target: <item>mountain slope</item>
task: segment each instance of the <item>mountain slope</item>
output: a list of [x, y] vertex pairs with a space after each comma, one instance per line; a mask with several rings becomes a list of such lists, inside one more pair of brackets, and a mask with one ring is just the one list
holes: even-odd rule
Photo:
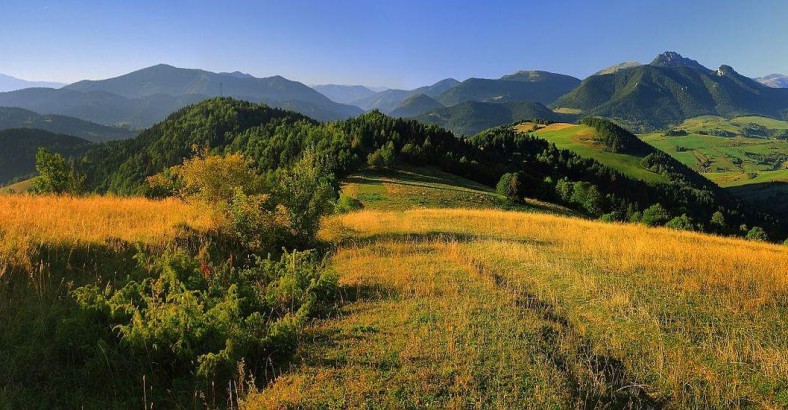
[[574, 117], [556, 113], [540, 103], [526, 102], [492, 103], [469, 101], [457, 105], [432, 110], [415, 117], [418, 121], [437, 125], [453, 132], [457, 135], [470, 136], [488, 128], [525, 120], [535, 120], [568, 121]]
[[25, 109], [12, 107], [0, 107], [0, 130], [15, 128], [21, 128], [40, 129], [57, 134], [73, 135], [94, 142], [131, 138], [136, 135], [137, 131], [122, 128], [105, 126], [71, 117], [56, 115], [41, 115]]
[[312, 86], [313, 89], [319, 92], [335, 102], [346, 104], [352, 104], [354, 101], [369, 97], [376, 93], [376, 92], [364, 86], [358, 85], [344, 85], [328, 84], [326, 85], [316, 85]]
[[405, 100], [395, 109], [390, 114], [392, 117], [414, 117], [431, 110], [445, 107], [440, 102], [424, 94], [418, 94]]
[[66, 156], [77, 156], [85, 152], [91, 145], [89, 141], [80, 138], [67, 135], [55, 134], [46, 131], [33, 129], [9, 129], [0, 131], [0, 186], [14, 180], [29, 177], [35, 172], [35, 156], [39, 146]]
[[580, 109], [585, 115], [603, 116], [617, 120], [635, 129], [645, 129], [662, 128], [679, 123], [685, 119], [701, 115], [717, 115], [729, 117], [740, 115], [755, 114], [780, 118], [788, 115], [788, 90], [769, 88], [737, 73], [730, 66], [721, 66], [717, 71], [709, 71], [691, 60], [672, 57], [659, 60], [657, 65], [646, 65], [618, 71], [607, 75], [596, 75], [588, 78], [578, 87], [552, 104], [554, 108]]
[[598, 75], [611, 74], [621, 70], [641, 66], [642, 64], [638, 62], [632, 61], [628, 61], [626, 62], [620, 63], [606, 68], [599, 71], [593, 75]]
[[37, 88], [41, 87], [46, 88], [59, 88], [66, 85], [62, 83], [42, 81], [29, 81], [6, 75], [0, 73], [0, 92], [14, 91], [16, 90], [28, 88]]
[[395, 89], [385, 90], [355, 101], [351, 103], [366, 110], [372, 110], [377, 109], [384, 113], [389, 114], [398, 108], [409, 98], [422, 94], [434, 98], [461, 83], [455, 79], [449, 78], [437, 82], [431, 85], [422, 87], [412, 90], [405, 90]]
[[540, 71], [522, 71], [505, 76], [500, 79], [490, 79], [472, 78], [464, 81], [441, 94], [437, 97], [438, 101], [447, 106], [451, 106], [468, 101], [491, 102], [505, 102], [522, 101], [539, 102], [543, 104], [550, 104], [559, 97], [569, 92], [580, 84], [580, 80], [570, 76]]
[[101, 91], [83, 92], [65, 89], [31, 88], [4, 93], [0, 93], [0, 106], [17, 107], [26, 109], [41, 114], [53, 114], [67, 116], [106, 125], [126, 125], [136, 128], [143, 128], [163, 119], [170, 113], [186, 105], [198, 102], [206, 97], [202, 95], [192, 95], [176, 97], [160, 94], [139, 98], [127, 98], [114, 94]]

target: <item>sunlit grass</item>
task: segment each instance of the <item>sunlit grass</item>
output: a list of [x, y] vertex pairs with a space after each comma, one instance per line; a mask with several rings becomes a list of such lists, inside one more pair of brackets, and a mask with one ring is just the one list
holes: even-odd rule
[[[625, 403], [674, 407], [785, 407], [788, 401], [788, 247], [638, 225], [604, 223], [549, 215], [487, 210], [455, 210], [363, 211], [335, 217], [326, 222], [322, 238], [341, 244], [333, 263], [347, 289], [373, 289], [350, 302], [338, 318], [322, 321], [314, 327], [315, 340], [302, 348], [300, 364], [251, 401], [252, 407], [313, 406], [405, 406], [470, 407], [620, 406]], [[461, 379], [474, 381], [465, 391], [451, 390]], [[430, 318], [427, 325], [411, 322], [424, 315]], [[440, 376], [442, 368], [453, 369], [450, 377]]]

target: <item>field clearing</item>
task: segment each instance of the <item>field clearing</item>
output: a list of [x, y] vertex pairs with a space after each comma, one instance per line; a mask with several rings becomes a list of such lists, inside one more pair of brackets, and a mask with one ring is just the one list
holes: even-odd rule
[[664, 177], [645, 168], [640, 164], [641, 158], [636, 156], [620, 153], [607, 152], [602, 144], [593, 140], [597, 132], [594, 128], [584, 125], [557, 123], [542, 127], [532, 132], [533, 125], [529, 123], [514, 126], [516, 130], [534, 135], [552, 142], [560, 149], [570, 150], [582, 157], [595, 159], [601, 163], [632, 177], [651, 182], [668, 182]]
[[247, 402], [251, 408], [312, 407], [488, 407], [507, 408], [660, 406], [675, 407], [788, 407], [788, 249], [780, 246], [637, 225], [604, 223], [549, 215], [486, 210], [428, 210], [362, 211], [330, 218], [321, 235], [339, 245], [333, 264], [346, 291], [346, 305], [338, 316], [315, 323], [292, 369]]
[[560, 214], [573, 214], [571, 210], [560, 206], [532, 199], [526, 199], [525, 204], [512, 204], [491, 188], [473, 181], [447, 173], [436, 168], [409, 167], [383, 172], [369, 170], [346, 178], [341, 185], [343, 193], [361, 201], [366, 209], [375, 210], [394, 210], [428, 208], [463, 208], [535, 210]]

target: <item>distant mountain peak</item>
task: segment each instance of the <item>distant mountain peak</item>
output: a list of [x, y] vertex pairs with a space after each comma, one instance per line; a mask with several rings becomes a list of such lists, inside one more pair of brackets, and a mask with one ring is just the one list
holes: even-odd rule
[[769, 87], [774, 88], [788, 88], [788, 76], [782, 74], [774, 73], [762, 77], [756, 78], [756, 82], [757, 81]]
[[673, 51], [666, 51], [655, 58], [650, 64], [651, 66], [666, 67], [686, 67], [703, 70], [709, 72], [710, 70], [695, 60], [684, 57], [678, 53]]

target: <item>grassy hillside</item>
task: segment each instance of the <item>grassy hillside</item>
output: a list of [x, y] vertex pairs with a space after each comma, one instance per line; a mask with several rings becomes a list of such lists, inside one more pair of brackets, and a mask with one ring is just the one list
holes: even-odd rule
[[332, 218], [326, 223], [323, 236], [339, 246], [331, 263], [339, 274], [345, 302], [338, 315], [313, 323], [292, 367], [246, 402], [250, 408], [315, 407], [581, 408], [628, 407], [782, 407], [788, 405], [785, 295], [788, 290], [788, 251], [783, 247], [633, 225], [607, 224], [554, 216], [486, 210], [413, 210], [409, 211], [362, 211]]
[[564, 214], [573, 214], [569, 209], [545, 202], [526, 198], [524, 204], [512, 204], [491, 188], [461, 177], [430, 167], [407, 167], [385, 172], [370, 170], [349, 176], [342, 182], [342, 190], [344, 194], [357, 199], [363, 204], [364, 209], [375, 210], [393, 210], [435, 208], [507, 209], [526, 210], [536, 210]]
[[592, 158], [618, 171], [635, 178], [650, 182], [668, 182], [665, 177], [646, 168], [641, 163], [642, 157], [626, 153], [609, 152], [597, 138], [598, 132], [591, 126], [562, 123], [554, 123], [547, 126], [528, 122], [515, 125], [516, 130], [543, 138], [555, 144], [558, 148], [570, 150], [583, 157]]

